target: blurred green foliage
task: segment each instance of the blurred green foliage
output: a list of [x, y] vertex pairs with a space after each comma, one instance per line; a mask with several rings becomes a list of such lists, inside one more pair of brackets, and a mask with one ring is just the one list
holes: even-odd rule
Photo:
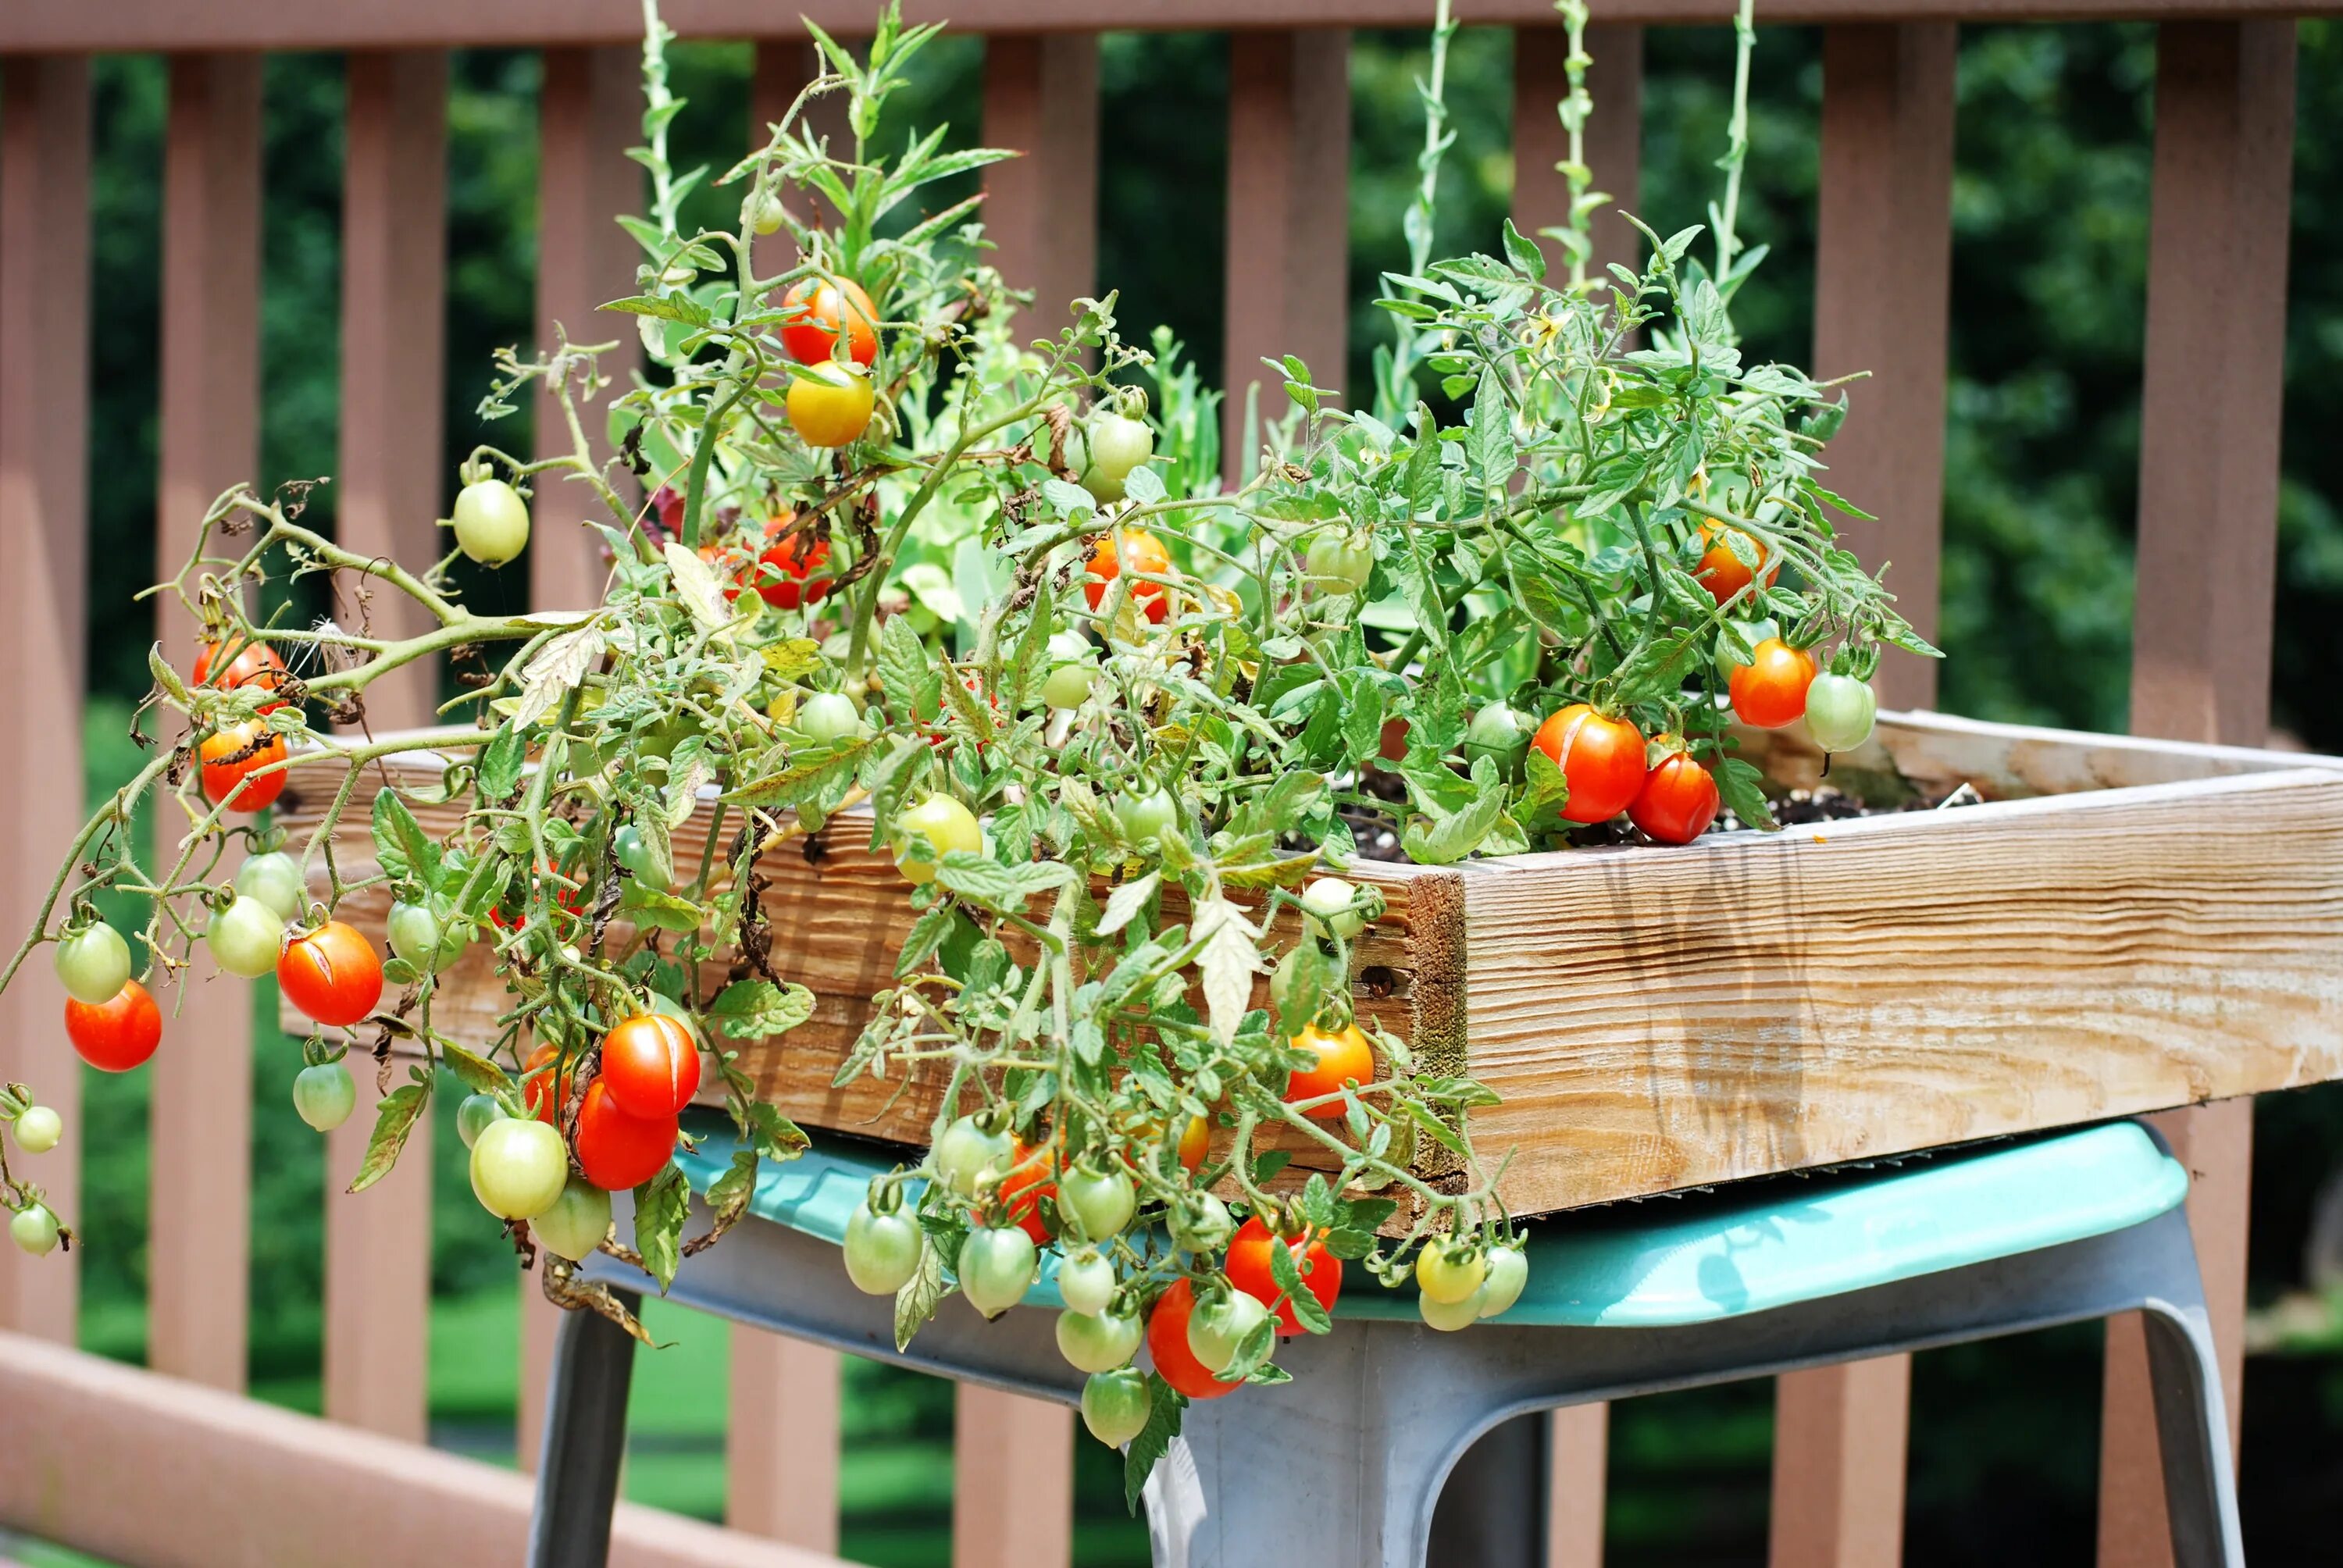
[[[1975, 26], [1963, 34], [1954, 231], [1942, 703], [1966, 715], [2121, 729], [2126, 719], [2155, 35], [2146, 25]], [[152, 613], [129, 597], [153, 578], [164, 68], [149, 55], [96, 60], [89, 779], [95, 791], [136, 768], [123, 722], [143, 686]], [[2096, 1473], [2097, 1332], [2087, 1328], [1921, 1357], [1916, 1375], [1910, 1563], [2072, 1562], [2087, 1553]], [[2343, 750], [2343, 715], [2327, 694], [2343, 629], [2343, 447], [2328, 438], [2343, 387], [2343, 152], [2322, 131], [2343, 116], [2343, 30], [2302, 24], [2274, 715], [2314, 748]], [[1116, 34], [1103, 45], [1100, 275], [1135, 336], [1165, 322], [1218, 382], [1227, 77], [1223, 37]], [[317, 477], [336, 468], [342, 70], [334, 55], [274, 56], [267, 74], [261, 482]], [[527, 51], [458, 54], [449, 96], [447, 470], [482, 433], [474, 411], [492, 347], [531, 337], [538, 60]], [[1635, 1402], [1615, 1420], [1610, 1530], [1615, 1563], [1747, 1561], [1763, 1537], [1771, 1402], [1757, 1385]], [[267, 986], [256, 997], [252, 1379], [266, 1397], [317, 1407], [323, 1154], [286, 1103], [298, 1050], [275, 1030]], [[508, 1459], [517, 1321], [509, 1259], [471, 1201], [449, 1097], [435, 1131], [434, 1430], [449, 1445]], [[1757, 52], [1745, 234], [1775, 252], [1735, 309], [1755, 356], [1805, 360], [1811, 342], [1820, 35], [1775, 27]], [[949, 1533], [950, 1390], [933, 1381], [858, 1364], [848, 1405], [847, 1553], [869, 1563], [939, 1562]], [[2268, 1561], [2316, 1539], [2315, 1500], [2343, 1488], [2343, 1357], [2255, 1361], [2245, 1445], [2247, 1532]], [[1364, 303], [1404, 251], [1398, 224], [1422, 132], [1413, 91], [1425, 35], [1391, 31], [1354, 38], [1350, 385], [1360, 386], [1383, 322]], [[86, 1085], [85, 1342], [131, 1360], [144, 1353], [146, 1079], [90, 1075]], [[1649, 35], [1642, 196], [1626, 203], [1663, 233], [1701, 218], [1723, 143], [1731, 44], [1723, 28], [1682, 28]], [[709, 1513], [725, 1388], [721, 1328], [676, 1315], [652, 1323], [685, 1348], [639, 1361], [636, 1494]], [[1443, 172], [1439, 246], [1490, 248], [1511, 193], [1511, 38], [1503, 30], [1466, 29], [1451, 61], [1454, 146]], [[2312, 1190], [2343, 1161], [2343, 1097], [2331, 1090], [2261, 1102], [2252, 1253], [2258, 1298], [2297, 1283]], [[728, 164], [746, 140], [749, 48], [694, 44], [676, 49], [678, 160]], [[908, 114], [971, 145], [980, 128], [981, 42], [970, 36], [932, 50]], [[1143, 1542], [1121, 1513], [1111, 1456], [1081, 1444], [1080, 1559], [1089, 1564], [1144, 1561]], [[478, 574], [471, 590], [488, 605], [518, 608], [524, 574]], [[722, 222], [731, 197], [709, 192], [696, 216]]]

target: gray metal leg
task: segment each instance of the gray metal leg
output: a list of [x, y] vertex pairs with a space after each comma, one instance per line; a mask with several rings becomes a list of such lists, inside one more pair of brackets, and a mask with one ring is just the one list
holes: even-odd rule
[[1481, 1435], [1461, 1457], [1436, 1496], [1430, 1530], [1428, 1562], [1437, 1564], [1471, 1564], [1477, 1568], [1545, 1568], [1544, 1519], [1549, 1417], [1543, 1412], [1512, 1417]]
[[[608, 1561], [611, 1523], [625, 1443], [625, 1428], [634, 1342], [624, 1331], [591, 1311], [566, 1312], [558, 1327], [544, 1422], [544, 1451], [538, 1478], [528, 1561], [530, 1568], [597, 1568]], [[622, 1292], [619, 1298], [630, 1312], [639, 1308], [639, 1297]]]
[[2196, 1303], [2150, 1302], [2143, 1314], [2176, 1568], [2224, 1568], [2243, 1563], [2241, 1535], [2217, 1360], [2206, 1310]]

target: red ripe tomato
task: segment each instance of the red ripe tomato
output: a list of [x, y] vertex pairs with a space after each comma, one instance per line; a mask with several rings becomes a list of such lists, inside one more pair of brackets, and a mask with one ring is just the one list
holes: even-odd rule
[[[1704, 548], [1694, 575], [1721, 606], [1750, 585], [1755, 574], [1731, 550], [1725, 536], [1734, 534], [1756, 548], [1761, 559], [1765, 551], [1747, 533], [1712, 521], [1703, 525], [1699, 538]], [[1763, 581], [1770, 588], [1779, 573], [1778, 563], [1768, 565]]]
[[538, 1070], [547, 1068], [558, 1057], [558, 1048], [551, 1044], [542, 1044], [533, 1051], [525, 1062], [525, 1072], [537, 1074], [525, 1079], [523, 1092], [526, 1108], [536, 1120], [557, 1125], [560, 1115], [568, 1100], [575, 1070], [560, 1071], [557, 1084], [555, 1072]]
[[[554, 889], [555, 903], [560, 910], [572, 917], [581, 916], [584, 907], [584, 889], [559, 885]], [[491, 924], [501, 930], [518, 930], [524, 922], [524, 912], [518, 908], [509, 916], [500, 907], [490, 910], [488, 917]], [[555, 874], [552, 867], [541, 864], [531, 882], [542, 882], [546, 877]], [[517, 899], [526, 896], [513, 895]]]
[[573, 1134], [577, 1160], [588, 1181], [605, 1191], [630, 1190], [649, 1181], [664, 1169], [671, 1156], [679, 1130], [678, 1117], [639, 1118], [628, 1114], [609, 1093], [608, 1085], [598, 1078], [588, 1085]]
[[1753, 651], [1753, 663], [1733, 668], [1728, 681], [1734, 711], [1744, 722], [1765, 729], [1782, 728], [1804, 715], [1807, 690], [1818, 671], [1815, 658], [1804, 649], [1795, 648], [1776, 637], [1762, 640]]
[[1653, 768], [1629, 809], [1630, 819], [1640, 830], [1664, 844], [1687, 844], [1704, 833], [1716, 817], [1720, 802], [1718, 789], [1712, 775], [1685, 751], [1677, 750]]
[[146, 989], [136, 979], [126, 980], [113, 1000], [97, 1005], [67, 999], [64, 1020], [69, 1040], [79, 1056], [92, 1066], [106, 1072], [124, 1072], [138, 1067], [151, 1058], [160, 1042], [162, 1023], [158, 1007]]
[[748, 578], [768, 606], [789, 610], [819, 603], [832, 587], [830, 574], [812, 576], [830, 559], [830, 541], [806, 531], [780, 538], [794, 521], [793, 514], [769, 520], [765, 527], [765, 539], [771, 541], [759, 557]]
[[783, 308], [801, 308], [807, 313], [780, 327], [780, 337], [787, 351], [802, 365], [833, 359], [843, 315], [849, 358], [857, 366], [869, 367], [876, 357], [879, 312], [865, 290], [850, 279], [840, 278], [834, 284], [823, 278], [807, 277], [793, 286], [784, 297]]
[[[1142, 529], [1117, 530], [1111, 540], [1101, 538], [1094, 548], [1083, 589], [1090, 608], [1095, 611], [1104, 599], [1111, 583], [1124, 572], [1161, 578], [1170, 576], [1173, 566], [1161, 540]], [[1161, 581], [1135, 581], [1130, 594], [1150, 623], [1160, 624], [1168, 619], [1171, 605]]]
[[1645, 739], [1627, 719], [1608, 718], [1585, 703], [1576, 703], [1558, 710], [1542, 724], [1531, 741], [1563, 770], [1570, 790], [1561, 814], [1566, 820], [1583, 823], [1607, 821], [1631, 804], [1644, 779]]
[[270, 731], [263, 721], [256, 719], [218, 731], [199, 745], [202, 789], [205, 796], [233, 812], [256, 812], [271, 805], [283, 791], [287, 775], [283, 769], [253, 779], [254, 772], [283, 760], [287, 753], [284, 736]]
[[1048, 1158], [1041, 1158], [1036, 1148], [1020, 1138], [1013, 1142], [1010, 1171], [1000, 1182], [1000, 1195], [1011, 1221], [1025, 1231], [1038, 1246], [1049, 1244], [1051, 1232], [1039, 1208], [1041, 1199], [1046, 1196], [1054, 1201], [1058, 1192], [1055, 1178], [1058, 1163], [1053, 1147]]
[[635, 1116], [649, 1119], [677, 1115], [690, 1102], [699, 1086], [702, 1069], [694, 1040], [683, 1022], [664, 1014], [647, 1012], [624, 1020], [607, 1034], [602, 1044], [600, 1079], [619, 1108]]
[[1234, 1287], [1268, 1306], [1274, 1302], [1279, 1334], [1289, 1336], [1303, 1332], [1291, 1302], [1278, 1300], [1282, 1293], [1272, 1271], [1272, 1245], [1284, 1245], [1302, 1275], [1304, 1286], [1321, 1305], [1332, 1311], [1340, 1293], [1343, 1262], [1331, 1254], [1321, 1238], [1276, 1238], [1257, 1216], [1241, 1226], [1230, 1244], [1222, 1268]]
[[[255, 639], [236, 643], [236, 651], [222, 668], [214, 671], [229, 645], [218, 642], [206, 643], [198, 654], [192, 671], [192, 684], [226, 689], [251, 687], [281, 691], [287, 674], [281, 659], [268, 644]], [[283, 701], [264, 704], [259, 711], [265, 713], [287, 705]]]
[[1184, 1277], [1175, 1281], [1156, 1303], [1150, 1315], [1146, 1339], [1156, 1371], [1172, 1388], [1192, 1401], [1216, 1398], [1235, 1392], [1242, 1383], [1219, 1382], [1189, 1349], [1187, 1328], [1195, 1305], [1192, 1283]]
[[[1373, 1051], [1363, 1032], [1353, 1023], [1338, 1031], [1324, 1031], [1312, 1025], [1305, 1027], [1288, 1042], [1295, 1048], [1315, 1053], [1315, 1065], [1291, 1073], [1283, 1099], [1292, 1103], [1339, 1093], [1347, 1080], [1362, 1087], [1374, 1081]], [[1340, 1119], [1346, 1111], [1342, 1101], [1336, 1100], [1311, 1108], [1303, 1114], [1316, 1120]]]
[[384, 984], [381, 960], [367, 938], [348, 923], [330, 920], [315, 930], [289, 937], [277, 962], [277, 977], [283, 995], [300, 1011], [323, 1025], [340, 1026], [353, 1025], [366, 1017], [380, 1000]]

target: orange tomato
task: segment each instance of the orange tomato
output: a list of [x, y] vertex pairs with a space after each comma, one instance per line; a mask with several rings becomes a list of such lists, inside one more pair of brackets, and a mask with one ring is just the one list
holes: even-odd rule
[[574, 1149], [578, 1164], [589, 1182], [607, 1191], [629, 1190], [653, 1179], [669, 1163], [679, 1131], [678, 1117], [639, 1118], [627, 1114], [610, 1093], [608, 1085], [598, 1077], [587, 1087], [574, 1131]]
[[[1116, 530], [1111, 538], [1102, 538], [1096, 544], [1089, 566], [1089, 580], [1083, 584], [1087, 602], [1094, 612], [1103, 601], [1111, 584], [1126, 570], [1139, 576], [1168, 577], [1173, 568], [1167, 551], [1156, 537], [1141, 529]], [[1171, 608], [1164, 584], [1159, 581], [1138, 581], [1133, 584], [1130, 594], [1150, 623], [1160, 624], [1168, 618]]]
[[1048, 1156], [1021, 1138], [1013, 1142], [1009, 1171], [1000, 1181], [1000, 1195], [1011, 1221], [1024, 1231], [1038, 1245], [1048, 1245], [1051, 1233], [1038, 1206], [1042, 1197], [1056, 1198], [1057, 1159], [1053, 1144]]
[[1628, 720], [1606, 717], [1585, 703], [1571, 704], [1550, 716], [1534, 735], [1532, 744], [1562, 769], [1570, 790], [1561, 814], [1566, 820], [1591, 824], [1609, 820], [1630, 804], [1644, 781], [1645, 739], [1640, 731]]
[[1817, 672], [1816, 661], [1806, 650], [1795, 648], [1775, 637], [1762, 640], [1754, 650], [1752, 663], [1733, 668], [1728, 682], [1732, 705], [1737, 716], [1752, 726], [1769, 729], [1785, 727], [1804, 715], [1807, 690]]
[[[1755, 574], [1730, 548], [1726, 535], [1735, 536], [1755, 547], [1761, 560], [1765, 553], [1761, 545], [1745, 532], [1711, 521], [1702, 525], [1699, 538], [1704, 548], [1694, 575], [1721, 606], [1750, 585]], [[1767, 565], [1763, 584], [1770, 588], [1779, 573], [1778, 563]]]
[[384, 983], [381, 960], [367, 938], [353, 926], [331, 919], [315, 930], [289, 937], [277, 961], [277, 978], [282, 993], [297, 1009], [320, 1024], [347, 1027], [366, 1018], [380, 1000]]
[[[235, 656], [215, 673], [215, 668], [229, 646], [220, 642], [206, 643], [193, 666], [191, 684], [227, 689], [252, 687], [281, 691], [287, 672], [280, 658], [267, 643], [256, 640], [236, 642]], [[287, 705], [281, 701], [265, 704], [259, 710], [264, 713]]]
[[575, 1070], [561, 1071], [557, 1084], [555, 1074], [547, 1070], [558, 1055], [557, 1048], [550, 1043], [540, 1045], [526, 1059], [523, 1092], [526, 1108], [534, 1118], [548, 1124], [558, 1124], [559, 1115], [568, 1101]]
[[[1313, 1025], [1306, 1026], [1288, 1042], [1295, 1048], [1315, 1054], [1314, 1065], [1291, 1073], [1283, 1098], [1289, 1104], [1339, 1093], [1346, 1081], [1363, 1086], [1374, 1081], [1373, 1053], [1364, 1034], [1354, 1023], [1338, 1031], [1325, 1031]], [[1344, 1115], [1345, 1106], [1339, 1099], [1310, 1108], [1303, 1113], [1313, 1120], [1335, 1120]]]
[[256, 812], [271, 805], [282, 793], [287, 779], [285, 769], [252, 777], [256, 771], [284, 760], [288, 752], [284, 736], [269, 730], [265, 722], [257, 719], [220, 730], [202, 742], [198, 750], [203, 793], [232, 812]]
[[807, 277], [795, 284], [783, 297], [783, 309], [801, 309], [806, 313], [780, 327], [783, 347], [800, 363], [811, 364], [831, 359], [840, 334], [841, 316], [850, 359], [858, 366], [869, 367], [876, 357], [878, 310], [867, 292], [852, 280]]
[[1721, 799], [1714, 777], [1686, 752], [1679, 750], [1665, 758], [1649, 774], [1628, 810], [1631, 821], [1644, 833], [1662, 843], [1679, 845], [1691, 842], [1707, 829], [1717, 815]]
[[681, 1021], [661, 1013], [647, 1012], [625, 1019], [604, 1037], [599, 1081], [608, 1086], [611, 1096], [627, 1113], [649, 1120], [679, 1114], [690, 1102], [700, 1082], [701, 1068], [698, 1050], [690, 1032]]
[[1322, 1236], [1275, 1237], [1257, 1216], [1242, 1225], [1229, 1245], [1223, 1268], [1233, 1286], [1268, 1306], [1274, 1303], [1279, 1334], [1285, 1337], [1304, 1332], [1290, 1301], [1279, 1301], [1282, 1292], [1274, 1278], [1272, 1246], [1284, 1245], [1302, 1275], [1303, 1285], [1321, 1305], [1332, 1312], [1341, 1291], [1343, 1263], [1330, 1253]]
[[1175, 1281], [1157, 1302], [1149, 1317], [1146, 1338], [1155, 1369], [1167, 1383], [1191, 1401], [1215, 1398], [1235, 1392], [1242, 1383], [1220, 1382], [1194, 1355], [1188, 1346], [1187, 1328], [1195, 1305], [1191, 1282], [1183, 1277]]

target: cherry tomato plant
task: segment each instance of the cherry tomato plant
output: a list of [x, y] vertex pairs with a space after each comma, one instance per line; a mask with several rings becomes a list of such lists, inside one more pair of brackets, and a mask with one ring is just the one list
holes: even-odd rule
[[[874, 1182], [843, 1249], [854, 1284], [890, 1296], [904, 1344], [955, 1291], [990, 1315], [1015, 1306], [1054, 1257], [1091, 1430], [1129, 1449], [1132, 1495], [1191, 1401], [1281, 1382], [1280, 1337], [1329, 1332], [1346, 1268], [1419, 1294], [1425, 1322], [1454, 1330], [1508, 1310], [1525, 1288], [1527, 1260], [1470, 1126], [1489, 1089], [1436, 1070], [1353, 1003], [1356, 952], [1384, 911], [1363, 853], [1370, 827], [1429, 865], [1617, 836], [1622, 815], [1655, 843], [1697, 839], [1720, 815], [1772, 825], [1755, 769], [1734, 755], [1730, 722], [1797, 723], [1813, 690], [1823, 736], [1861, 745], [1880, 647], [1928, 650], [1835, 532], [1855, 511], [1819, 480], [1838, 395], [1794, 367], [1744, 362], [1729, 307], [1761, 256], [1735, 234], [1744, 102], [1708, 262], [1696, 228], [1650, 240], [1645, 266], [1589, 276], [1581, 6], [1563, 6], [1573, 41], [1566, 276], [1508, 225], [1494, 255], [1431, 256], [1450, 17], [1442, 3], [1410, 258], [1380, 301], [1394, 327], [1365, 407], [1340, 407], [1297, 359], [1277, 362], [1292, 407], [1224, 486], [1212, 404], [1167, 334], [1126, 343], [1111, 294], [1062, 306], [1016, 293], [987, 262], [973, 199], [922, 212], [932, 186], [1010, 155], [881, 133], [887, 102], [935, 29], [882, 15], [865, 62], [815, 30], [828, 68], [719, 184], [742, 193], [736, 229], [684, 233], [678, 212], [709, 171], [670, 168], [665, 28], [650, 18], [636, 290], [603, 308], [640, 337], [651, 373], [622, 389], [582, 342], [500, 356], [481, 413], [494, 419], [540, 395], [565, 444], [533, 460], [483, 444], [461, 466], [447, 557], [427, 566], [353, 555], [301, 523], [301, 492], [223, 494], [170, 594], [202, 630], [190, 677], [157, 649], [139, 734], [156, 757], [84, 827], [4, 985], [41, 942], [57, 942], [75, 1044], [114, 1070], [170, 1048], [158, 1003], [199, 960], [238, 976], [270, 972], [315, 1026], [292, 1099], [320, 1130], [353, 1113], [352, 1049], [374, 1058], [373, 1131], [352, 1190], [380, 1180], [443, 1081], [461, 1083], [473, 1188], [558, 1302], [640, 1326], [577, 1261], [598, 1248], [668, 1282], [746, 1212], [759, 1166], [807, 1146], [737, 1060], [814, 1010], [774, 941], [760, 859], [823, 831], [862, 835], [900, 869], [910, 932], [835, 1081], [925, 1075], [944, 1087], [929, 1150]], [[522, 558], [558, 502], [608, 557], [598, 603], [510, 618], [474, 611], [449, 568]], [[373, 682], [445, 654], [464, 685], [427, 731], [357, 737]], [[694, 1098], [722, 1100], [737, 1153], [703, 1194], [714, 1224], [684, 1240]], [[434, 1010], [476, 947], [507, 993], [489, 1036], [457, 1039]], [[298, 626], [253, 608], [321, 574], [356, 620]], [[177, 805], [187, 828], [167, 866], [143, 859], [127, 825], [150, 793]], [[70, 1238], [0, 1151], [0, 1188], [28, 1246]], [[55, 1141], [26, 1088], [7, 1085], [0, 1111], [24, 1153]], [[96, 920], [98, 890], [147, 900], [136, 949]], [[398, 751], [442, 759], [428, 786], [384, 785], [370, 764]], [[287, 797], [324, 804], [305, 842], [287, 843], [264, 811]], [[367, 811], [372, 864], [337, 861], [335, 825]], [[760, 276], [753, 238], [783, 227], [795, 259]], [[813, 130], [809, 102], [846, 96], [841, 145]], [[390, 904], [387, 957], [343, 911]], [[633, 1244], [609, 1234], [610, 1191], [634, 1191]], [[367, 606], [397, 597], [423, 629], [378, 627]]]

